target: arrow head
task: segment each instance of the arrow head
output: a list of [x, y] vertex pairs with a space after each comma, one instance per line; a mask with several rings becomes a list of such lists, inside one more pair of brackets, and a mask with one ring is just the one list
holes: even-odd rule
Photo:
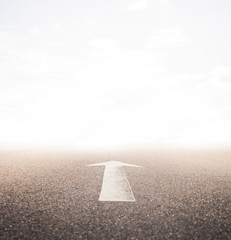
[[140, 166], [131, 164], [115, 161], [107, 161], [109, 162], [105, 162], [93, 164], [86, 165], [89, 166], [109, 166], [120, 167], [124, 166], [133, 167], [142, 167]]

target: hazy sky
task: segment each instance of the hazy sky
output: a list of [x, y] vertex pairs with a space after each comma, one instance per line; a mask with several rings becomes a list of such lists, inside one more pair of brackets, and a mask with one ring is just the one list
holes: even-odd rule
[[121, 147], [131, 145], [141, 145], [212, 146], [231, 145], [231, 33], [230, 29], [231, 19], [231, 0], [191, 0], [102, 0], [98, 1], [88, 0], [13, 0], [0, 0], [0, 145], [5, 146], [25, 145], [34, 146], [94, 147]]

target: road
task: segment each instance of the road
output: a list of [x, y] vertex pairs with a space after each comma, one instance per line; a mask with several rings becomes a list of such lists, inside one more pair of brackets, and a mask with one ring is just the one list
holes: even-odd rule
[[[196, 151], [163, 150], [147, 151], [126, 151], [118, 153], [92, 153], [17, 151], [1, 151], [0, 156], [0, 239], [116, 239], [223, 239], [231, 239], [231, 150]], [[136, 168], [123, 166], [123, 168], [132, 190], [135, 200], [131, 202], [121, 201], [98, 201], [101, 190], [105, 166], [90, 167], [86, 165], [108, 161], [119, 161], [141, 166]]]

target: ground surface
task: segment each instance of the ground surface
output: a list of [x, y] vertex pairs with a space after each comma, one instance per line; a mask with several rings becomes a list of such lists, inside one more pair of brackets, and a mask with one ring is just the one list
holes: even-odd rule
[[[152, 152], [148, 151], [140, 152], [125, 152], [118, 154], [97, 154], [59, 153], [42, 153], [27, 151], [23, 152], [1, 151], [0, 156], [0, 239], [128, 239], [231, 239], [231, 151], [195, 152], [164, 150]], [[128, 179], [137, 202], [98, 202], [105, 167], [87, 167], [88, 164], [111, 160], [121, 161], [142, 166], [142, 168], [134, 168], [124, 167]]]

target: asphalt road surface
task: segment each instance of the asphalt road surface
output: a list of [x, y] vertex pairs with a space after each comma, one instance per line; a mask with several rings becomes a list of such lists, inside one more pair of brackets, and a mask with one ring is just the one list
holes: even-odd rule
[[[61, 152], [3, 151], [0, 154], [0, 239], [123, 239], [201, 239], [205, 240], [212, 239], [231, 239], [231, 150], [209, 151], [188, 151], [161, 150], [157, 151], [130, 151], [118, 153], [85, 153]], [[101, 189], [104, 172], [104, 166], [87, 167], [87, 165], [106, 161], [119, 161], [142, 166], [141, 168], [123, 167], [135, 198], [134, 202], [110, 202], [98, 201]]]

